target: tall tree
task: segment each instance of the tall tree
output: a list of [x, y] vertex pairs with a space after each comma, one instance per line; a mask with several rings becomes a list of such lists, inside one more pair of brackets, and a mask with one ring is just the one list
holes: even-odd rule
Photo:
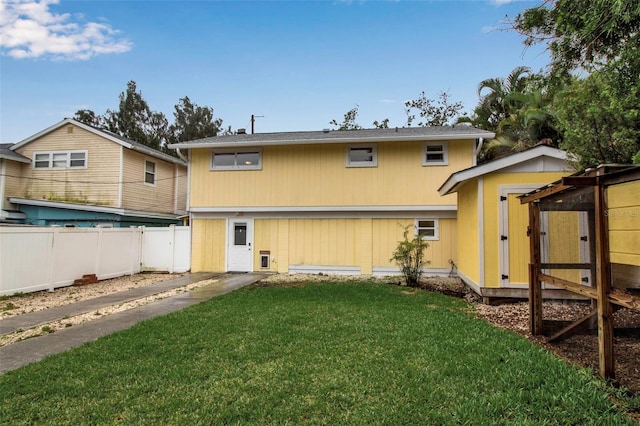
[[180, 142], [215, 136], [222, 130], [222, 119], [215, 119], [213, 115], [214, 110], [210, 107], [203, 107], [192, 103], [189, 97], [185, 96], [175, 105], [174, 118], [174, 123], [169, 128], [169, 142], [172, 143]]
[[521, 66], [512, 70], [506, 78], [499, 77], [486, 79], [480, 82], [478, 86], [477, 91], [480, 101], [475, 111], [481, 126], [487, 130], [493, 131], [497, 130], [501, 122], [514, 113], [521, 105], [517, 96], [525, 93], [528, 79], [532, 74], [530, 68]]
[[516, 16], [512, 24], [514, 29], [525, 36], [525, 45], [545, 43], [551, 54], [552, 76], [565, 75], [570, 71], [581, 70], [589, 73], [583, 80], [572, 83], [564, 94], [560, 94], [554, 103], [565, 138], [562, 147], [584, 156], [582, 165], [591, 166], [596, 162], [631, 162], [634, 150], [640, 153], [640, 117], [637, 112], [640, 105], [640, 3], [636, 1], [610, 0], [547, 0], [542, 5], [528, 9]]
[[450, 99], [450, 95], [446, 92], [440, 92], [436, 100], [427, 97], [424, 91], [415, 99], [404, 102], [407, 119], [407, 127], [411, 126], [416, 118], [416, 109], [418, 116], [425, 120], [417, 123], [418, 126], [442, 126], [453, 123], [454, 119], [459, 118], [461, 112], [464, 108], [463, 104], [459, 101], [453, 102]]
[[342, 123], [338, 123], [336, 119], [332, 120], [328, 123], [334, 126], [338, 126], [337, 130], [358, 130], [364, 128], [358, 124], [356, 120], [358, 113], [359, 106], [357, 104], [355, 107], [345, 113]]

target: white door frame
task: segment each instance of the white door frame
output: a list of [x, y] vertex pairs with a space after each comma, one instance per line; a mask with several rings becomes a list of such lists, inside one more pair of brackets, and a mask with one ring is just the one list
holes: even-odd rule
[[[241, 272], [253, 272], [254, 231], [254, 219], [245, 217], [234, 217], [227, 219], [226, 227], [225, 262], [225, 267], [226, 271]], [[238, 249], [234, 247], [235, 223], [242, 223], [246, 224], [246, 245], [242, 248]]]
[[[524, 283], [511, 284], [510, 278], [502, 279], [502, 276], [510, 277], [509, 262], [509, 239], [513, 237], [509, 235], [509, 221], [508, 196], [515, 193], [520, 194], [525, 194], [537, 189], [541, 185], [500, 185], [498, 188], [498, 200], [499, 206], [498, 210], [499, 216], [499, 235], [497, 235], [499, 247], [499, 262], [500, 288], [522, 288]], [[502, 240], [503, 235], [506, 239]]]

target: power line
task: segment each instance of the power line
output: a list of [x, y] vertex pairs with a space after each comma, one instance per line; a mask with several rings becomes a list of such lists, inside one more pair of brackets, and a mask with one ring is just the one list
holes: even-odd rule
[[[40, 178], [35, 177], [17, 176], [9, 174], [2, 174], [1, 176], [14, 178], [19, 179], [42, 181], [46, 182], [63, 183], [82, 183], [87, 184], [108, 185], [131, 184], [142, 183], [146, 183], [145, 179], [140, 180], [130, 181], [117, 181], [113, 182], [97, 181], [69, 180]], [[165, 178], [161, 178], [155, 179], [155, 182], [170, 180], [175, 180], [180, 178], [188, 176], [186, 174]]]

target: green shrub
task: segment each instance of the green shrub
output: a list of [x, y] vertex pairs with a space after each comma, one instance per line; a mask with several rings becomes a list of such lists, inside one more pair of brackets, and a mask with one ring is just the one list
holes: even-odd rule
[[[417, 287], [422, 273], [422, 267], [429, 264], [431, 262], [424, 259], [424, 252], [429, 246], [427, 242], [423, 240], [420, 235], [415, 235], [411, 226], [405, 226], [403, 234], [403, 240], [399, 242], [390, 260], [398, 264], [405, 278], [407, 286], [412, 287]], [[412, 238], [408, 239], [411, 232]]]

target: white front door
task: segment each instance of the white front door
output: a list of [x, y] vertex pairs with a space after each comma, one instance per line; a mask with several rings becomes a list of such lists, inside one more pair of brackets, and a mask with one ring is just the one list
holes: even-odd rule
[[253, 268], [253, 219], [243, 218], [242, 219], [234, 218], [228, 220], [227, 249], [227, 271], [234, 272], [252, 272]]

